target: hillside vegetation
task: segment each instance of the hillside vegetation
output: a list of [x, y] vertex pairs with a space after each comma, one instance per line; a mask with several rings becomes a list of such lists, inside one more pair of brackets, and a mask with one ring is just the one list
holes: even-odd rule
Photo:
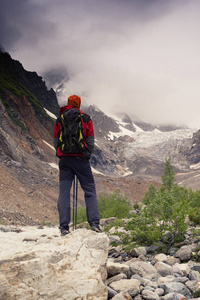
[[[124, 244], [128, 248], [132, 248], [136, 245], [146, 245], [148, 246], [162, 241], [165, 251], [174, 244], [184, 240], [184, 236], [189, 224], [195, 225], [200, 224], [200, 190], [195, 191], [176, 185], [175, 183], [175, 176], [172, 164], [171, 163], [171, 156], [167, 159], [166, 159], [164, 172], [162, 178], [162, 184], [160, 188], [156, 188], [151, 184], [142, 201], [141, 204], [131, 205], [128, 199], [117, 191], [111, 194], [101, 194], [98, 199], [101, 218], [107, 218], [116, 217], [116, 219], [109, 224], [105, 230], [109, 230], [113, 226], [117, 227], [122, 226], [126, 229], [127, 233], [120, 234]], [[78, 212], [78, 223], [82, 222], [86, 220], [84, 208], [79, 207]], [[199, 233], [194, 230], [194, 235]]]

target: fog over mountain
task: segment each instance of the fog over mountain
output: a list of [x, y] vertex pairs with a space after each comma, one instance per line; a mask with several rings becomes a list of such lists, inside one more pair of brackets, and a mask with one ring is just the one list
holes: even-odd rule
[[200, 120], [199, 116], [200, 104], [199, 98], [200, 94], [199, 84], [200, 70], [200, 44], [199, 40], [200, 22], [199, 14], [200, 8], [200, 1], [196, 0], [101, 0], [79, 0], [75, 1], [69, 0], [1, 0], [0, 21], [0, 44], [11, 54], [14, 59], [21, 61], [26, 69], [36, 71], [41, 74], [53, 68], [66, 68], [68, 81], [65, 82], [64, 90], [66, 95], [75, 93], [79, 95], [90, 104], [94, 104], [104, 111], [122, 110], [152, 123], [176, 123], [196, 128], [200, 128]]

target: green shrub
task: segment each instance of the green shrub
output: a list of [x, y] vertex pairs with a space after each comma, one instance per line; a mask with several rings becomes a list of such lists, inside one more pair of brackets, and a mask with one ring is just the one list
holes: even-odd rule
[[189, 220], [193, 222], [196, 225], [200, 224], [200, 192], [199, 190], [194, 192], [190, 190], [190, 197], [189, 214]]
[[175, 177], [175, 175], [173, 167], [171, 163], [171, 157], [170, 155], [168, 159], [166, 159], [165, 163], [165, 167], [163, 175], [161, 177], [163, 185], [166, 189], [170, 190], [172, 187], [174, 183]]
[[111, 194], [103, 193], [99, 195], [98, 200], [100, 216], [100, 218], [105, 218], [116, 217], [120, 219], [130, 217], [130, 212], [132, 208], [132, 206], [129, 201], [127, 197], [123, 195], [118, 191], [115, 191]]
[[[194, 191], [181, 187], [176, 184], [172, 165], [171, 164], [171, 157], [165, 163], [165, 169], [162, 178], [163, 185], [157, 189], [151, 184], [140, 205], [137, 205], [137, 213], [131, 213], [132, 208], [133, 208], [128, 199], [118, 191], [113, 192], [112, 194], [102, 193], [98, 198], [100, 218], [106, 218], [115, 217], [119, 220], [115, 220], [104, 229], [108, 231], [111, 227], [124, 226], [120, 223], [120, 219], [131, 218], [125, 227], [125, 229], [131, 231], [127, 234], [121, 234], [123, 244], [127, 249], [131, 247], [130, 245], [151, 245], [163, 241], [164, 245], [163, 251], [166, 251], [173, 244], [184, 240], [184, 235], [188, 226], [187, 219], [186, 217], [189, 216], [189, 220], [196, 224], [200, 224], [200, 191]], [[82, 222], [86, 221], [86, 215], [85, 208], [78, 208], [78, 222]]]
[[174, 175], [173, 168], [171, 165], [171, 157], [165, 162], [165, 170], [162, 178], [163, 184], [158, 190], [151, 184], [142, 201], [143, 205], [144, 204], [140, 211], [139, 215], [134, 215], [131, 221], [127, 225], [126, 229], [132, 230], [132, 239], [140, 244], [144, 244], [148, 245], [162, 240], [170, 246], [173, 242], [178, 242], [184, 239], [184, 234], [187, 228], [186, 217], [189, 211], [190, 195], [186, 188], [180, 187], [174, 183]]
[[[120, 219], [130, 217], [130, 212], [132, 208], [132, 206], [129, 201], [127, 197], [123, 196], [119, 191], [116, 191], [111, 194], [105, 193], [100, 194], [98, 198], [99, 211], [101, 220], [103, 218], [105, 218], [116, 217]], [[85, 207], [78, 207], [77, 214], [77, 223], [85, 222], [87, 220]]]

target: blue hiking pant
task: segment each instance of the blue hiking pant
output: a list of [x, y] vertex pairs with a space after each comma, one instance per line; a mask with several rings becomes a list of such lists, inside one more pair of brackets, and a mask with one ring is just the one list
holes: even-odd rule
[[70, 192], [75, 175], [76, 175], [84, 192], [85, 201], [86, 207], [87, 219], [89, 224], [93, 223], [99, 223], [100, 221], [98, 205], [96, 192], [94, 178], [91, 169], [90, 164], [88, 160], [84, 158], [69, 156], [65, 156], [60, 159], [59, 164], [59, 188], [58, 209], [59, 215], [60, 227], [68, 228], [68, 223], [69, 225], [71, 219]]

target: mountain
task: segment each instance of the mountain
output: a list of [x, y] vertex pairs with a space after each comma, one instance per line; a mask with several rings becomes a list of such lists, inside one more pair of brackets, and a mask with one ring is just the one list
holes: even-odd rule
[[[30, 72], [24, 69], [21, 63], [12, 59], [10, 55], [1, 50], [0, 55], [0, 200], [0, 222], [17, 223], [22, 223], [31, 225], [58, 221], [57, 207], [58, 187], [58, 159], [52, 146], [53, 127], [59, 107], [57, 95], [52, 88], [48, 89], [44, 79], [35, 72]], [[96, 183], [97, 193], [104, 192], [111, 192], [118, 189], [129, 198], [132, 203], [140, 201], [151, 182], [157, 187], [160, 185], [160, 178], [163, 172], [165, 159], [171, 155], [176, 174], [177, 182], [195, 189], [199, 187], [198, 178], [200, 171], [200, 158], [199, 154], [200, 140], [200, 133], [190, 129], [173, 127], [167, 128], [155, 126], [144, 122], [136, 117], [123, 112], [117, 114], [107, 115], [94, 105], [86, 105], [82, 109], [92, 117], [94, 126], [96, 141], [94, 154], [92, 155], [91, 162]], [[79, 188], [78, 201], [80, 205], [84, 204], [84, 194]], [[48, 78], [56, 86], [57, 77], [52, 75]], [[64, 76], [59, 78], [63, 82], [68, 80]]]
[[55, 205], [57, 196], [57, 175], [50, 164], [56, 161], [55, 152], [52, 146], [52, 139], [54, 120], [49, 115], [47, 108], [54, 112], [59, 107], [55, 92], [47, 89], [41, 77], [34, 72], [29, 72], [24, 69], [20, 62], [12, 59], [9, 54], [1, 51], [0, 54], [0, 183], [0, 214], [1, 218], [12, 219], [14, 218], [25, 224], [32, 224], [32, 220], [46, 220], [49, 216], [57, 212]]

